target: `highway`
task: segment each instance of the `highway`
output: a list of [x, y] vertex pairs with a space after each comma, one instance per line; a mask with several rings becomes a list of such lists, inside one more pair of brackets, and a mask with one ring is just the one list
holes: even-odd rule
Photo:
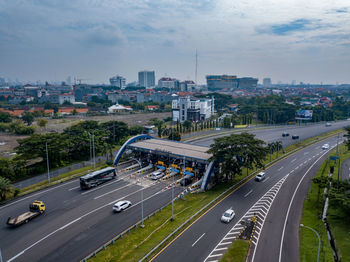
[[[125, 179], [118, 179], [95, 189], [87, 191], [81, 191], [79, 187], [79, 181], [75, 179], [47, 189], [19, 198], [4, 205], [0, 206], [0, 246], [4, 260], [17, 261], [55, 261], [59, 260], [76, 261], [84, 257], [106, 242], [126, 229], [141, 220], [140, 193], [141, 188], [139, 183]], [[161, 182], [153, 183], [144, 183], [144, 212], [146, 216], [171, 201], [171, 190], [163, 190], [168, 184]], [[45, 202], [47, 207], [45, 214], [17, 228], [8, 228], [5, 222], [9, 216], [16, 216], [28, 210], [28, 205], [35, 200], [41, 200]], [[258, 196], [264, 193], [275, 180], [272, 176], [244, 198], [251, 189], [244, 186], [236, 192], [242, 195], [246, 202], [235, 205], [235, 211], [244, 210], [255, 203]], [[299, 134], [301, 140], [328, 131], [346, 126], [350, 122], [344, 121], [335, 123], [330, 127], [324, 127], [324, 124], [318, 125], [311, 125], [306, 127], [288, 128], [291, 135], [295, 133]], [[259, 138], [269, 142], [274, 139], [281, 140], [281, 133], [287, 129], [282, 127], [269, 130], [265, 129], [253, 131]], [[135, 205], [119, 214], [112, 214], [112, 205], [120, 199], [129, 200]], [[218, 230], [210, 225], [211, 230], [218, 236], [227, 229], [227, 225], [217, 223]], [[192, 142], [205, 145], [212, 143], [213, 137]], [[207, 233], [194, 246], [202, 246], [203, 239], [210, 239]], [[175, 187], [175, 195], [181, 192], [183, 188]], [[297, 142], [290, 137], [286, 138], [287, 143]], [[212, 217], [212, 221], [216, 221], [217, 217], [216, 212]], [[228, 208], [237, 200], [233, 199], [228, 205]], [[222, 209], [217, 212], [221, 215]], [[185, 242], [191, 246], [194, 242], [190, 243]]]
[[[299, 210], [305, 195], [305, 186], [307, 190], [307, 183], [322, 162], [327, 156], [330, 150], [322, 150], [321, 146], [325, 143], [329, 143], [332, 148], [336, 143], [336, 138], [330, 138], [299, 151], [283, 159], [266, 170], [266, 179], [261, 182], [251, 180], [246, 183], [213, 207], [185, 230], [172, 242], [157, 254], [151, 261], [219, 261], [239, 232], [234, 229], [240, 227], [239, 220], [249, 217], [249, 213], [260, 213], [258, 208], [251, 209], [266, 193], [278, 183], [279, 188], [271, 191], [277, 192], [272, 200], [271, 212], [267, 212], [271, 207], [260, 208], [269, 216], [257, 217], [260, 225], [256, 232], [260, 234], [254, 240], [258, 247], [255, 253], [255, 261], [298, 261], [298, 243], [298, 228], [301, 210]], [[235, 210], [236, 218], [229, 224], [225, 224], [220, 221], [222, 214], [231, 207]], [[288, 222], [285, 228], [286, 214], [294, 192], [298, 192], [288, 215]], [[280, 242], [284, 243], [282, 253], [282, 260], [279, 260]], [[301, 192], [295, 189], [301, 180]]]

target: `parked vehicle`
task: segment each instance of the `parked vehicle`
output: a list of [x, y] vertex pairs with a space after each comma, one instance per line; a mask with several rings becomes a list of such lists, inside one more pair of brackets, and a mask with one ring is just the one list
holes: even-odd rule
[[292, 135], [292, 139], [299, 139], [299, 135]]
[[114, 204], [113, 209], [114, 212], [120, 212], [131, 206], [132, 204], [131, 202], [126, 200], [121, 200], [123, 201], [118, 201], [118, 202]]
[[45, 208], [45, 204], [41, 201], [39, 201], [35, 200], [29, 207], [30, 212], [26, 212], [14, 218], [9, 217], [7, 221], [7, 224], [15, 227], [29, 222], [29, 221], [45, 212], [46, 206]]
[[158, 171], [160, 170], [158, 170], [156, 171], [151, 174], [151, 179], [153, 180], [157, 180], [163, 177], [164, 175], [164, 171], [162, 170]]
[[113, 179], [116, 178], [116, 174], [115, 169], [114, 167], [106, 167], [106, 168], [92, 172], [88, 174], [81, 177], [80, 178], [80, 185], [81, 189], [89, 189], [89, 188], [97, 186], [103, 183]]
[[235, 213], [233, 209], [231, 208], [227, 210], [226, 210], [222, 216], [221, 219], [221, 221], [225, 223], [229, 223], [235, 216]]
[[322, 149], [329, 149], [329, 144], [324, 144], [322, 147]]
[[284, 132], [282, 133], [282, 137], [286, 137], [290, 135], [288, 134], [290, 133]]
[[255, 180], [260, 182], [261, 181], [265, 179], [265, 172], [260, 172], [257, 176], [256, 174]]

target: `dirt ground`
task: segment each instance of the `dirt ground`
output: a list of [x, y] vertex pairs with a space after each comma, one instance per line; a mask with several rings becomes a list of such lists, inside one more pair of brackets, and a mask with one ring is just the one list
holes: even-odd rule
[[[84, 115], [69, 116], [59, 119], [47, 119], [48, 123], [45, 128], [41, 128], [37, 126], [35, 121], [32, 125], [36, 127], [37, 133], [56, 132], [62, 132], [66, 128], [81, 121], [94, 120], [100, 122], [105, 122], [113, 120], [126, 122], [130, 126], [140, 125], [141, 126], [147, 125], [149, 120], [153, 118], [157, 118], [162, 120], [167, 117], [171, 116], [171, 112], [166, 112], [162, 113], [149, 113], [131, 114], [127, 114], [99, 116], [82, 116]], [[17, 139], [24, 138], [27, 136], [19, 136], [11, 135], [7, 133], [1, 132], [0, 135], [0, 157], [12, 157], [14, 154], [14, 147], [18, 146]]]

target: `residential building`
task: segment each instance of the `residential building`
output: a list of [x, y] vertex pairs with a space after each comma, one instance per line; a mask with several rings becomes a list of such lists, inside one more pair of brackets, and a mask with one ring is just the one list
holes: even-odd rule
[[198, 121], [205, 120], [211, 117], [214, 113], [214, 98], [208, 99], [192, 99], [188, 96], [184, 97], [180, 97], [177, 99], [172, 101], [172, 117], [175, 122], [179, 121], [182, 123], [187, 120], [194, 121]]
[[174, 78], [166, 77], [162, 77], [158, 82], [158, 87], [161, 88], [168, 88], [172, 90], [179, 89], [180, 85], [180, 81]]
[[246, 89], [255, 88], [257, 87], [258, 80], [257, 78], [247, 77], [241, 77], [243, 78], [238, 78], [238, 87], [242, 89]]
[[75, 98], [74, 94], [70, 93], [66, 93], [64, 94], [59, 94], [58, 97], [58, 103], [60, 104], [64, 104], [62, 103], [68, 102], [73, 104], [75, 102]]
[[187, 91], [192, 92], [196, 90], [196, 85], [194, 81], [190, 80], [187, 80], [180, 83], [180, 91]]
[[117, 87], [121, 89], [124, 89], [126, 86], [126, 78], [125, 78], [121, 76], [117, 75], [113, 77], [112, 76], [109, 80], [112, 87], [113, 86]]
[[140, 71], [138, 74], [138, 80], [139, 86], [149, 88], [151, 88], [155, 86], [155, 71], [149, 71], [143, 70], [145, 71]]

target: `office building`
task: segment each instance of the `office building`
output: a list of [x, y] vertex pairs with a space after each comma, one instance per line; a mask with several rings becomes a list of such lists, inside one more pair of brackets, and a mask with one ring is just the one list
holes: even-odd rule
[[109, 80], [112, 87], [113, 86], [117, 87], [121, 89], [124, 89], [126, 86], [126, 79], [124, 77], [117, 75], [113, 77], [112, 76]]
[[263, 81], [263, 86], [264, 86], [266, 87], [271, 86], [272, 82], [271, 83], [271, 78], [264, 78]]
[[247, 77], [241, 77], [243, 78], [238, 78], [238, 88], [242, 89], [246, 89], [255, 88], [257, 87], [258, 80], [257, 78]]
[[144, 70], [146, 71], [140, 71], [138, 74], [138, 80], [139, 86], [148, 88], [152, 88], [155, 87], [155, 71], [148, 71]]
[[237, 76], [231, 75], [207, 75], [206, 77], [208, 90], [212, 90], [227, 89], [236, 89], [238, 86], [238, 81]]

